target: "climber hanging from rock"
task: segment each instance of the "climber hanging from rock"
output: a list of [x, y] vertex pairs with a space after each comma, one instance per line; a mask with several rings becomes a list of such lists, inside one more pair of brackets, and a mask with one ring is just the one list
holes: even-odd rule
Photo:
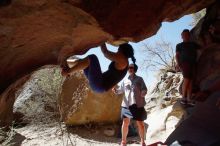
[[112, 52], [108, 50], [105, 44], [101, 45], [101, 49], [103, 53], [106, 58], [112, 61], [109, 66], [108, 70], [106, 72], [102, 72], [101, 69], [99, 61], [96, 55], [93, 54], [86, 57], [82, 59], [76, 58], [78, 57], [73, 57], [73, 59], [68, 59], [67, 62], [69, 66], [73, 66], [70, 68], [63, 68], [62, 73], [65, 76], [69, 75], [74, 72], [81, 70], [84, 70], [85, 77], [89, 80], [89, 84], [92, 90], [93, 90], [100, 93], [105, 92], [112, 88], [119, 82], [124, 78], [127, 72], [129, 60], [127, 59], [131, 58], [134, 65], [136, 60], [134, 56], [134, 51], [131, 45], [127, 43], [125, 43], [120, 45], [117, 52]]

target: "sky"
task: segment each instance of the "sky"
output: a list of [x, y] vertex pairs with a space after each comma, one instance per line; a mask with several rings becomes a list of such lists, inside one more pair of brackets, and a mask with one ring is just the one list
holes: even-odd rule
[[[135, 52], [135, 56], [137, 61], [136, 64], [138, 65], [139, 69], [136, 74], [142, 77], [144, 80], [149, 90], [151, 90], [155, 85], [157, 81], [156, 74], [156, 72], [150, 71], [145, 69], [141, 66], [143, 63], [144, 58], [146, 57], [143, 52], [144, 47], [144, 43], [148, 42], [149, 43], [153, 45], [155, 41], [159, 41], [162, 36], [165, 41], [171, 42], [172, 45], [175, 50], [175, 48], [176, 44], [181, 42], [181, 33], [183, 29], [192, 29], [192, 27], [190, 24], [192, 21], [192, 17], [191, 15], [187, 15], [173, 22], [163, 22], [161, 27], [157, 33], [153, 36], [142, 41], [137, 43], [130, 43], [133, 47]], [[83, 55], [78, 57], [84, 57], [90, 54], [96, 54], [99, 59], [101, 67], [103, 72], [107, 70], [110, 63], [110, 61], [104, 57], [104, 56], [101, 51], [100, 47], [96, 47], [98, 48], [94, 48], [90, 49], [86, 54]], [[107, 43], [107, 48], [111, 51], [115, 52], [117, 51], [117, 47], [112, 46], [108, 44]]]

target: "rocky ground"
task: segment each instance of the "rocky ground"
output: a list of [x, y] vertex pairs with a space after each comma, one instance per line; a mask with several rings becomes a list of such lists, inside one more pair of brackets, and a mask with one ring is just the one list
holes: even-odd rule
[[[108, 136], [104, 134], [106, 130], [110, 128], [114, 128], [114, 125], [102, 126], [90, 127], [84, 126], [68, 128], [64, 124], [54, 123], [49, 123], [51, 124], [37, 125], [28, 125], [24, 127], [15, 129], [16, 134], [14, 140], [11, 142], [15, 142], [15, 145], [29, 146], [36, 145], [57, 146], [63, 145], [65, 146], [69, 145], [80, 146], [95, 146], [97, 145], [102, 146], [107, 145], [114, 146], [119, 145], [120, 141], [120, 139], [115, 136]], [[131, 145], [137, 145], [138, 140], [137, 137], [131, 137], [133, 138], [129, 138], [129, 143], [131, 143]]]
[[[87, 123], [82, 125], [68, 126], [63, 122], [60, 122], [63, 118], [59, 110], [57, 102], [58, 102], [58, 91], [63, 80], [60, 76], [60, 71], [56, 68], [52, 68], [48, 69], [43, 69], [33, 74], [31, 78], [24, 86], [24, 87], [17, 92], [17, 98], [14, 107], [15, 119], [15, 123], [11, 131], [8, 134], [7, 140], [2, 143], [4, 145], [13, 145], [32, 146], [36, 145], [55, 146], [66, 145], [93, 146], [105, 146], [103, 145], [114, 146], [119, 145], [120, 141], [120, 129], [121, 125], [119, 121], [114, 124], [101, 124], [100, 122], [95, 124]], [[147, 104], [145, 108], [148, 112], [148, 117], [145, 122], [148, 127], [146, 135], [146, 141], [148, 145], [157, 141], [165, 141], [166, 139], [175, 128], [175, 127], [183, 117], [185, 111], [183, 107], [177, 102], [180, 96], [178, 90], [182, 79], [181, 74], [165, 73], [151, 94], [149, 93], [146, 98]], [[130, 128], [128, 144], [132, 146], [139, 145], [139, 138], [137, 135], [137, 130], [134, 122]], [[79, 112], [83, 116], [87, 113]], [[104, 102], [98, 100], [96, 102]], [[86, 107], [82, 106], [80, 107], [84, 108]], [[50, 74], [48, 78], [48, 73]], [[89, 95], [95, 97], [94, 95]]]

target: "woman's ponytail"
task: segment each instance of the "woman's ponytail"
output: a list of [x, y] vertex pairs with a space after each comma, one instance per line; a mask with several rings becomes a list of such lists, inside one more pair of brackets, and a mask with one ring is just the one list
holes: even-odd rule
[[131, 56], [131, 59], [134, 65], [136, 62], [136, 60], [134, 56]]
[[134, 65], [134, 71], [137, 72], [138, 68], [138, 66], [136, 64], [136, 60], [134, 56], [132, 56], [131, 59]]
[[132, 61], [134, 65], [134, 71], [136, 72], [138, 68], [138, 66], [136, 64], [136, 60], [134, 56], [134, 51], [133, 47], [129, 44], [128, 43], [124, 43], [124, 44], [119, 45], [119, 50], [123, 52], [123, 53], [127, 58], [131, 58]]

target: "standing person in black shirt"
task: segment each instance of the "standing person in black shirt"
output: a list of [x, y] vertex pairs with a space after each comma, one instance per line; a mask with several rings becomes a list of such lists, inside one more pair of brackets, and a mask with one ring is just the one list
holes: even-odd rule
[[193, 79], [195, 72], [196, 63], [197, 55], [197, 49], [201, 48], [199, 46], [199, 45], [194, 42], [190, 41], [190, 33], [188, 29], [184, 29], [181, 35], [183, 40], [184, 41], [176, 45], [176, 55], [177, 67], [180, 68], [181, 71], [183, 75], [184, 80], [182, 88], [182, 93], [183, 99], [182, 97], [181, 103], [185, 105], [187, 104], [191, 105], [195, 105], [194, 104], [191, 100], [192, 92], [192, 87]]

